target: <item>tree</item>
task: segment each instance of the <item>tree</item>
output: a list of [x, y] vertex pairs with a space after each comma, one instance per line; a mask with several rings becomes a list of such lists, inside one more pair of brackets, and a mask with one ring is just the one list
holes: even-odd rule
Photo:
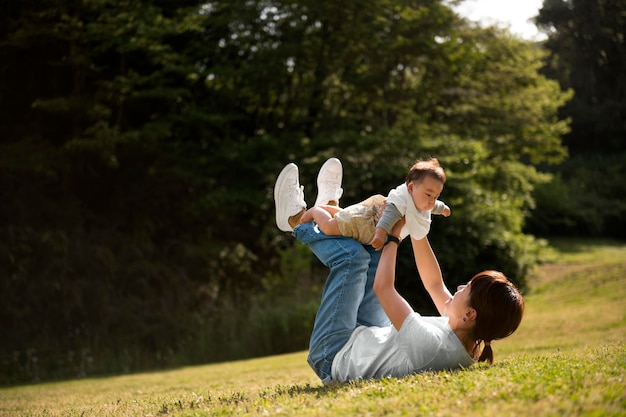
[[563, 89], [571, 89], [576, 92], [574, 98], [563, 108], [562, 117], [572, 119], [572, 132], [564, 138], [565, 143], [573, 152], [584, 153], [588, 151], [608, 153], [625, 150], [626, 114], [626, 48], [624, 38], [626, 23], [626, 2], [622, 0], [545, 0], [536, 19], [537, 25], [549, 35], [544, 45], [550, 53], [546, 68], [546, 75], [558, 80]]
[[534, 207], [532, 192], [535, 186], [549, 179], [535, 168], [542, 163], [556, 163], [565, 159], [566, 153], [559, 138], [568, 131], [567, 122], [558, 120], [558, 110], [572, 95], [560, 91], [558, 84], [539, 75], [545, 53], [535, 45], [525, 42], [497, 29], [466, 28], [440, 44], [449, 60], [443, 67], [453, 69], [447, 85], [438, 90], [430, 89], [432, 98], [419, 114], [428, 116], [430, 131], [425, 146], [440, 158], [449, 176], [442, 198], [449, 201], [453, 209], [453, 216], [444, 220], [435, 219], [435, 229], [430, 238], [436, 244], [444, 271], [460, 283], [482, 268], [501, 269], [522, 286], [529, 269], [536, 259], [541, 246], [530, 237], [523, 234], [524, 214]]
[[544, 45], [548, 53], [542, 73], [558, 81], [562, 88], [574, 91], [574, 97], [560, 110], [560, 119], [571, 120], [571, 130], [563, 139], [572, 157], [563, 164], [550, 169], [554, 174], [554, 181], [541, 186], [536, 190], [537, 208], [528, 219], [528, 231], [540, 234], [612, 236], [623, 239], [626, 235], [625, 206], [622, 196], [624, 187], [626, 131], [626, 84], [624, 76], [626, 69], [626, 53], [624, 41], [626, 1], [618, 0], [545, 0], [535, 23], [549, 36]]
[[[206, 269], [219, 264], [218, 258], [207, 260], [218, 248], [202, 253], [195, 248], [207, 245], [204, 231], [189, 213], [197, 194], [186, 167], [196, 168], [196, 160], [186, 166], [185, 153], [190, 151], [184, 130], [198, 124], [199, 113], [189, 106], [190, 91], [189, 80], [195, 69], [194, 57], [186, 55], [190, 36], [201, 29], [197, 9], [181, 9], [182, 3], [103, 1], [4, 2], [2, 19], [0, 97], [1, 120], [7, 129], [0, 142], [0, 179], [5, 203], [0, 210], [1, 256], [4, 274], [1, 284], [3, 341], [3, 353], [36, 350], [47, 377], [68, 374], [74, 365], [57, 360], [65, 352], [90, 351], [99, 358], [97, 369], [104, 371], [106, 357], [111, 371], [168, 361], [168, 354], [180, 345], [195, 323], [189, 306], [195, 304]], [[234, 267], [225, 262], [217, 271]]]

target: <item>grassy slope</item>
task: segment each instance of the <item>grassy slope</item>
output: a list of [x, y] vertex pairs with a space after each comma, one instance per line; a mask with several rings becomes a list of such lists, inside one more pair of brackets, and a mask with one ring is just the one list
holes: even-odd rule
[[417, 375], [398, 380], [369, 381], [323, 387], [306, 364], [305, 352], [259, 359], [181, 369], [173, 371], [0, 389], [0, 415], [99, 416], [140, 415], [150, 416], [269, 415], [474, 415], [497, 416], [626, 415], [626, 245], [598, 242], [587, 244], [559, 241], [551, 263], [541, 267], [531, 281], [532, 291], [526, 295], [527, 313], [519, 330], [508, 339], [494, 343], [496, 364], [492, 366], [477, 366], [462, 372]]

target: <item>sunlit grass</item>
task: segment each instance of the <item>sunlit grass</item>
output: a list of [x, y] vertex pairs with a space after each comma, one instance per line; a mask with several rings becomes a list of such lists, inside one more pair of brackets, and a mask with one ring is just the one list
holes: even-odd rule
[[160, 416], [281, 415], [315, 416], [372, 415], [408, 416], [423, 415], [452, 416], [467, 415], [498, 416], [611, 416], [626, 415], [626, 245], [613, 242], [586, 242], [558, 241], [550, 263], [539, 268], [530, 280], [530, 291], [526, 294], [527, 310], [521, 326], [515, 334], [506, 340], [494, 342], [496, 362], [493, 366], [477, 366], [461, 372], [429, 373], [402, 378], [323, 386], [307, 365], [306, 352], [160, 372], [7, 388], [0, 390], [0, 416]]

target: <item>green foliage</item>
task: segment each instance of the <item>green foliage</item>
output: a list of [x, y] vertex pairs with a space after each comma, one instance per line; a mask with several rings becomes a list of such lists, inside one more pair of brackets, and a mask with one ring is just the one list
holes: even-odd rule
[[[377, 193], [384, 193], [401, 182], [414, 159], [437, 155], [450, 177], [442, 198], [452, 206], [453, 217], [436, 221], [431, 236], [451, 287], [483, 268], [502, 269], [523, 288], [528, 271], [538, 259], [542, 244], [523, 234], [524, 214], [533, 207], [532, 189], [547, 179], [534, 168], [539, 162], [558, 162], [566, 155], [559, 138], [568, 127], [555, 116], [570, 96], [537, 72], [544, 55], [539, 48], [497, 30], [469, 27], [442, 2], [404, 2], [392, 0], [335, 3], [314, 1], [198, 1], [50, 0], [40, 3], [10, 1], [0, 5], [0, 123], [5, 128], [0, 143], [0, 269], [6, 271], [0, 283], [1, 320], [6, 333], [0, 349], [4, 361], [18, 353], [18, 367], [30, 360], [25, 352], [37, 352], [43, 376], [53, 378], [73, 375], [66, 352], [83, 352], [99, 367], [88, 372], [113, 372], [154, 367], [205, 359], [204, 350], [215, 353], [207, 360], [223, 358], [224, 351], [242, 356], [300, 348], [309, 331], [302, 317], [310, 317], [325, 272], [308, 252], [274, 227], [272, 188], [277, 173], [289, 160], [298, 162], [309, 202], [313, 202], [315, 177], [321, 163], [330, 156], [341, 157], [345, 171], [343, 205]], [[416, 276], [409, 253], [400, 269], [404, 276]]]
[[561, 120], [571, 120], [572, 130], [562, 138], [573, 157], [561, 165], [547, 169], [555, 175], [551, 182], [540, 185], [534, 192], [538, 207], [529, 215], [527, 231], [542, 235], [580, 235], [625, 237], [623, 192], [624, 186], [624, 161], [626, 126], [623, 122], [626, 114], [624, 73], [626, 68], [623, 33], [626, 23], [623, 11], [626, 6], [625, 1], [583, 0], [566, 1], [560, 0], [546, 0], [537, 19], [538, 25], [544, 29], [548, 36], [545, 46], [548, 53], [542, 72], [559, 82], [562, 88], [574, 91], [574, 96], [560, 111]]
[[614, 155], [596, 155], [573, 157], [565, 163], [554, 169], [555, 173], [553, 180], [537, 187], [534, 193], [538, 205], [528, 220], [527, 231], [541, 235], [608, 236], [618, 238], [626, 238], [626, 203], [623, 198], [623, 191], [626, 186], [626, 154], [616, 154]]
[[575, 96], [562, 110], [562, 118], [572, 118], [572, 132], [564, 138], [565, 143], [573, 152], [582, 153], [593, 152], [597, 153], [622, 152], [626, 150], [626, 127], [623, 122], [626, 117], [626, 83], [623, 75], [626, 71], [626, 44], [623, 39], [626, 26], [626, 0], [545, 0], [536, 20], [538, 26], [549, 35], [545, 45], [550, 54], [545, 70], [547, 75], [559, 81], [562, 88], [575, 90]]

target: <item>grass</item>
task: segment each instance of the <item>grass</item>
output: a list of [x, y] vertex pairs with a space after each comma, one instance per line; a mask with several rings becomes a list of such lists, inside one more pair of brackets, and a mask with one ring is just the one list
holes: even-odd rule
[[421, 374], [400, 379], [389, 379], [323, 386], [306, 364], [306, 352], [161, 372], [4, 388], [0, 390], [0, 416], [229, 416], [233, 415], [272, 416], [277, 415], [320, 416], [367, 415], [410, 416], [423, 415], [450, 416], [467, 415], [490, 416], [626, 416], [626, 244], [611, 242], [552, 241], [555, 247], [550, 263], [539, 267], [530, 281], [531, 290], [526, 296], [527, 311], [521, 326], [513, 336], [493, 344], [497, 362], [492, 366], [479, 365], [464, 371]]

